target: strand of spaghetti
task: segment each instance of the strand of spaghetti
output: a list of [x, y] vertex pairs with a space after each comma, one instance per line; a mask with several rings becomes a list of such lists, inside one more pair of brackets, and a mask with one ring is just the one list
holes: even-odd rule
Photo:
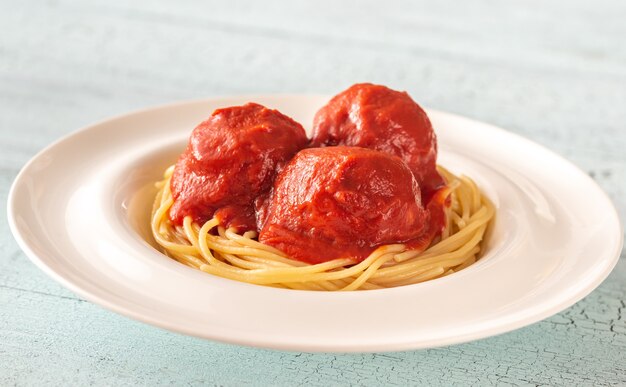
[[192, 267], [197, 268], [204, 263], [202, 260], [193, 255], [190, 255], [181, 253], [174, 251], [169, 251], [169, 255], [178, 261]]
[[170, 237], [170, 242], [176, 243], [185, 246], [190, 246], [190, 245], [197, 249], [197, 247], [193, 245], [191, 241], [187, 239], [184, 228], [177, 226], [174, 228], [167, 232]]
[[351, 283], [341, 290], [355, 290], [368, 280], [379, 268], [382, 264], [392, 259], [393, 259], [393, 253], [390, 253], [383, 255], [376, 260], [360, 275]]
[[[155, 213], [157, 208], [160, 207], [162, 198], [164, 194], [164, 189], [160, 188], [157, 192], [157, 193], [153, 202], [152, 210], [152, 214], [154, 214]], [[160, 184], [161, 182], [163, 186], [167, 180], [165, 180], [154, 184], [156, 185]]]
[[362, 284], [358, 289], [366, 290], [370, 290], [383, 289], [384, 287], [368, 282], [366, 282]]
[[[323, 280], [318, 282], [323, 283], [327, 283], [329, 287], [332, 287], [332, 290], [340, 290], [346, 286], [352, 281], [354, 280], [354, 277], [346, 277], [346, 278], [331, 280]], [[344, 268], [339, 268], [341, 269], [337, 269], [337, 270], [341, 270]]]
[[337, 285], [330, 281], [320, 281], [318, 282], [309, 282], [310, 284], [314, 283], [322, 287], [324, 290], [329, 291], [336, 291], [341, 289], [341, 287], [337, 286]]
[[392, 276], [383, 276], [369, 279], [371, 281], [380, 285], [385, 285], [400, 280], [411, 278], [417, 275], [431, 270], [436, 267], [442, 267], [447, 268], [456, 267], [474, 256], [479, 251], [479, 247], [477, 246], [468, 252], [463, 254], [450, 253], [450, 256], [445, 259], [438, 259], [428, 264], [423, 265], [410, 268], [405, 268], [405, 270], [400, 271]]
[[276, 288], [285, 289], [290, 289], [283, 284], [269, 284], [265, 286]]
[[[488, 201], [481, 208], [470, 217], [469, 225], [444, 241], [430, 247], [423, 254], [437, 253], [454, 249], [456, 246], [460, 246], [458, 240], [464, 238], [467, 234], [472, 232], [487, 222], [492, 218], [494, 211], [493, 206]], [[396, 257], [396, 259], [405, 260], [410, 257], [409, 251]]]
[[[446, 225], [442, 233], [441, 238], [443, 240], [447, 239], [451, 234], [453, 230], [452, 229], [452, 223], [451, 216], [454, 212], [452, 208], [453, 207], [456, 200], [456, 195], [454, 191], [453, 191], [450, 196], [451, 204], [450, 208], [445, 208], [445, 221]], [[396, 259], [394, 256], [394, 260]]]
[[[480, 190], [476, 184], [473, 180], [466, 176], [462, 176], [462, 180], [464, 184], [465, 184], [469, 187], [472, 194], [472, 205], [474, 209], [476, 209], [483, 205], [484, 205], [483, 200], [483, 196], [480, 191]], [[487, 201], [489, 200], [485, 197], [484, 197]]]
[[252, 270], [253, 269], [262, 269], [266, 268], [266, 265], [261, 264], [250, 261], [240, 258], [235, 255], [226, 253], [221, 253], [221, 256], [225, 258], [229, 262], [233, 265], [240, 268]]
[[255, 231], [251, 230], [250, 231], [246, 231], [242, 236], [245, 238], [250, 239], [256, 238], [258, 235], [259, 234]]
[[[224, 230], [225, 239], [213, 239], [212, 243], [217, 244], [221, 243], [236, 248], [251, 248], [251, 251], [262, 251], [271, 253], [273, 256], [269, 258], [265, 258], [253, 255], [248, 255], [242, 254], [242, 257], [253, 260], [257, 262], [262, 262], [271, 265], [287, 267], [295, 266], [299, 264], [304, 265], [306, 264], [286, 258], [282, 252], [272, 247], [253, 240], [245, 236], [247, 234], [241, 235], [235, 233], [232, 228]], [[257, 232], [251, 232], [255, 234]]]
[[197, 232], [193, 229], [192, 224], [192, 218], [188, 216], [186, 216], [183, 221], [183, 228], [186, 236], [193, 246], [197, 248], [198, 247], [198, 243]]
[[446, 270], [444, 267], [434, 267], [434, 268], [415, 277], [406, 280], [393, 283], [391, 286], [394, 287], [409, 285], [411, 285], [428, 281], [438, 278], [442, 277]]
[[272, 257], [274, 261], [283, 263], [287, 265], [294, 266], [306, 266], [307, 264], [303, 262], [298, 261], [288, 258], [280, 251], [270, 246], [264, 244], [239, 235], [232, 231], [233, 230], [228, 229], [225, 233], [226, 237], [230, 240], [235, 241], [241, 245], [248, 247], [254, 248], [272, 253], [276, 255], [276, 257]]
[[395, 282], [390, 286], [395, 287], [402, 286], [411, 285], [423, 282], [437, 278], [441, 276], [446, 270], [441, 267], [437, 267], [432, 269], [417, 276], [408, 280]]
[[174, 163], [173, 165], [170, 165], [164, 172], [164, 177], [166, 178], [170, 178], [172, 175], [174, 171], [175, 167]]
[[346, 286], [356, 278], [355, 276], [349, 276], [344, 278], [331, 280], [327, 282], [330, 282], [335, 286], [340, 289], [345, 287]]
[[490, 220], [491, 216], [492, 216], [488, 207], [482, 207], [481, 209], [470, 217], [470, 224], [455, 234], [430, 247], [422, 252], [411, 250], [398, 254], [393, 258], [397, 262], [403, 262], [418, 257], [425, 257], [447, 251], [453, 250], [465, 244], [465, 240], [468, 236]]
[[[198, 238], [198, 242], [199, 252], [206, 261], [210, 265], [217, 268], [222, 267], [226, 270], [231, 268], [223, 262], [217, 259], [208, 247], [206, 243], [207, 239], [208, 231], [215, 227], [212, 221], [208, 221], [203, 225], [199, 231]], [[208, 265], [204, 265], [200, 267], [203, 267]]]
[[[285, 273], [280, 270], [297, 270], [296, 274], [302, 274], [302, 270], [305, 273], [329, 270], [343, 266], [352, 262], [350, 260], [344, 259], [342, 260], [335, 260], [324, 263], [323, 264], [313, 265], [301, 268], [281, 268], [246, 270], [232, 268], [232, 275], [242, 276], [243, 278], [247, 278], [259, 276], [277, 276]], [[220, 266], [224, 263], [215, 259], [211, 253], [207, 254], [209, 247], [208, 241], [209, 237], [208, 232], [213, 226], [208, 222], [200, 229], [199, 236], [199, 243], [200, 251], [207, 261], [214, 266]], [[278, 280], [271, 281], [269, 282], [291, 282]], [[222, 249], [220, 252], [229, 252]], [[224, 271], [230, 268], [223, 267]], [[264, 279], [264, 283], [270, 279]], [[213, 269], [217, 270], [217, 267]]]
[[210, 264], [224, 270], [228, 270], [234, 273], [238, 273], [238, 275], [245, 275], [254, 269], [241, 268], [237, 266], [232, 264], [227, 257], [229, 254], [218, 251], [213, 251], [212, 253], [216, 260], [211, 262]]
[[469, 221], [471, 209], [471, 193], [467, 189], [466, 185], [460, 184], [456, 192], [459, 198], [459, 201], [461, 205], [461, 217], [463, 220], [463, 226], [459, 225], [459, 228], [463, 228]]
[[241, 257], [250, 261], [262, 264], [273, 267], [293, 267], [293, 266], [286, 263], [266, 258], [252, 255], [241, 255]]
[[281, 256], [265, 249], [253, 248], [248, 247], [244, 246], [239, 246], [228, 243], [225, 238], [221, 238], [217, 236], [207, 234], [206, 237], [200, 239], [205, 239], [206, 245], [210, 248], [224, 251], [233, 254], [262, 256], [267, 258], [280, 260], [285, 258]]
[[397, 265], [379, 270], [379, 272], [375, 274], [375, 278], [390, 276], [392, 276], [406, 269], [410, 268], [419, 267], [423, 265], [448, 259], [466, 254], [474, 248], [480, 241], [483, 237], [485, 226], [483, 228], [475, 233], [461, 248], [452, 251], [426, 257], [425, 258], [417, 257], [411, 260], [403, 262]]
[[163, 195], [161, 201], [162, 199], [162, 205], [166, 201], [170, 199], [173, 201], [173, 198], [171, 194], [171, 190], [170, 181], [168, 177], [167, 183], [164, 186]]
[[444, 208], [445, 214], [445, 227], [442, 233], [441, 238], [443, 240], [449, 237], [454, 231], [452, 225], [453, 225], [452, 216], [459, 207], [456, 192], [460, 184], [459, 180], [454, 176], [449, 174], [447, 170], [442, 169], [441, 173], [442, 172], [448, 184], [450, 191], [448, 198], [450, 203], [450, 207]]
[[[405, 245], [397, 244], [395, 245], [390, 245], [382, 246], [377, 249], [361, 262], [343, 270], [323, 273], [319, 273], [323, 279], [328, 280], [344, 278], [348, 276], [354, 275], [363, 271], [374, 261], [382, 255], [399, 251], [403, 249]], [[320, 264], [307, 266], [300, 268], [291, 268], [279, 269], [274, 273], [266, 273], [269, 274], [278, 274], [280, 269], [280, 273], [291, 274], [291, 273], [304, 274], [303, 270], [306, 270], [318, 266], [333, 263], [333, 269], [348, 265], [353, 263], [353, 261], [349, 259], [336, 259]], [[317, 270], [311, 270], [311, 272], [317, 272]]]
[[[255, 241], [244, 238], [229, 230], [225, 230], [225, 234], [228, 239], [237, 243], [238, 244], [244, 244], [244, 247], [250, 247], [254, 249], [271, 253], [272, 255], [266, 262], [284, 263], [284, 266], [305, 266], [308, 264], [298, 261], [297, 261], [284, 257], [283, 253], [271, 247]], [[218, 239], [212, 239], [214, 244], [222, 243], [227, 244], [226, 241]], [[228, 245], [235, 248], [240, 246]], [[258, 257], [259, 259], [263, 259], [263, 257]]]
[[243, 282], [268, 285], [273, 283], [271, 282], [264, 283], [260, 282], [252, 281], [245, 276], [243, 276], [233, 270], [227, 270], [223, 268], [216, 265], [208, 264], [204, 264], [200, 266], [200, 270], [211, 274], [230, 279]]
[[461, 264], [455, 267], [455, 270], [461, 270], [466, 268], [476, 262], [475, 255], [473, 255], [470, 257], [465, 261]]
[[169, 208], [173, 202], [173, 198], [170, 193], [168, 185], [167, 184], [164, 188], [163, 193], [160, 200], [160, 206], [164, 206], [166, 211], [170, 209]]
[[[487, 211], [490, 209], [484, 210], [481, 209], [470, 218], [470, 224], [469, 226], [455, 232], [454, 234], [442, 239], [437, 243], [433, 245], [424, 252], [410, 250], [397, 255], [394, 259], [398, 262], [405, 261], [419, 256], [424, 257], [436, 253], [453, 249], [463, 244], [467, 234], [479, 227], [482, 222], [488, 222], [492, 215]], [[479, 218], [486, 216], [482, 220]]]
[[208, 248], [219, 250], [229, 253], [233, 254], [244, 255], [251, 255], [273, 259], [277, 259], [282, 258], [271, 252], [265, 250], [243, 246], [239, 246], [231, 244], [226, 243], [214, 236], [209, 235], [203, 239]]
[[400, 262], [411, 262], [417, 260], [421, 260], [447, 252], [453, 251], [467, 244], [474, 234], [481, 232], [479, 228], [487, 222], [477, 221], [472, 224], [472, 229], [469, 231], [467, 227], [445, 241], [441, 241], [440, 243], [445, 243], [445, 248], [440, 248], [433, 250], [428, 250], [420, 254], [413, 254], [413, 258], [401, 260]]
[[[336, 283], [336, 281], [307, 281], [306, 284], [315, 284], [320, 286], [324, 289], [322, 290], [331, 291], [340, 291], [346, 285], [342, 284]], [[311, 288], [307, 290], [315, 290]]]
[[[342, 259], [329, 261], [322, 264], [312, 265], [301, 268], [285, 268], [266, 270], [250, 270], [245, 273], [238, 271], [237, 273], [241, 278], [245, 278], [244, 282], [252, 282], [262, 284], [276, 282], [282, 283], [298, 281], [303, 282], [339, 279], [347, 277], [363, 271], [374, 261], [383, 254], [396, 252], [399, 248], [403, 248], [403, 245], [388, 245], [378, 249], [362, 262], [351, 267], [335, 271], [325, 271], [319, 272], [319, 269], [322, 265], [330, 267], [333, 265], [340, 267], [353, 261]], [[301, 272], [307, 269], [307, 272]], [[317, 272], [308, 272], [314, 270]]]
[[[342, 290], [349, 282], [336, 280], [337, 281], [320, 281], [319, 285], [324, 288], [320, 290], [335, 291]], [[299, 283], [301, 285], [296, 289], [303, 290], [319, 290], [315, 282], [307, 282], [305, 283]], [[382, 289], [382, 287], [377, 285], [365, 282], [357, 289], [369, 290]], [[292, 287], [289, 285], [294, 285], [298, 283], [289, 283], [284, 285], [290, 286], [290, 287], [295, 289], [297, 287]]]
[[175, 243], [168, 240], [163, 237], [161, 233], [154, 232], [155, 229], [159, 229], [161, 222], [166, 210], [169, 209], [169, 205], [159, 207], [154, 215], [152, 223], [153, 235], [158, 244], [159, 244], [167, 249], [171, 248], [175, 248], [180, 251], [184, 251], [185, 253], [192, 254], [198, 250], [193, 246], [187, 246]]
[[451, 196], [451, 203], [450, 210], [454, 212], [456, 212], [460, 211], [460, 204], [458, 198], [458, 197], [456, 194], [456, 189]]
[[250, 255], [241, 255], [241, 257], [253, 262], [264, 264], [268, 266], [277, 267], [293, 267], [293, 266], [283, 262], [266, 258]]
[[245, 269], [265, 269], [269, 266], [267, 262], [259, 262], [252, 260], [247, 259], [243, 256], [239, 257], [235, 255], [224, 253], [220, 254], [225, 258], [231, 263], [236, 266]]
[[367, 269], [371, 264], [383, 254], [396, 252], [400, 249], [404, 248], [404, 245], [388, 245], [380, 247], [364, 260], [358, 264], [341, 270], [308, 274], [302, 274], [301, 278], [308, 281], [333, 280], [340, 279], [356, 275]]
[[449, 262], [448, 266], [452, 267], [460, 264], [472, 254], [478, 253], [480, 247], [468, 243], [468, 245], [461, 250], [459, 250], [447, 253], [417, 261], [396, 266], [396, 273], [391, 273], [385, 272], [378, 274], [380, 278], [389, 277], [390, 274], [394, 277], [405, 270], [413, 269], [427, 266], [433, 264], [438, 264], [446, 262]]
[[299, 290], [314, 290], [318, 291], [335, 290], [333, 289], [328, 289], [324, 287], [319, 284], [308, 282], [305, 283], [301, 282], [292, 282], [290, 283], [284, 283], [284, 285], [292, 289]]
[[229, 239], [238, 242], [239, 244], [268, 251], [273, 253], [279, 256], [286, 257], [283, 252], [277, 249], [272, 247], [237, 234], [231, 229], [227, 229], [225, 232], [225, 236]]
[[379, 278], [396, 275], [398, 273], [410, 268], [415, 268], [435, 262], [446, 260], [455, 256], [466, 254], [473, 249], [482, 238], [486, 225], [483, 225], [480, 229], [481, 231], [474, 234], [467, 244], [455, 251], [441, 254], [437, 256], [422, 259], [414, 261], [404, 262], [397, 265], [381, 269], [374, 274], [371, 278]]
[[190, 266], [195, 268], [199, 268], [204, 262], [201, 260], [191, 255], [185, 254], [178, 254], [178, 256], [177, 256], [179, 260], [182, 260]]
[[161, 202], [159, 206], [157, 206], [157, 208], [153, 215], [152, 220], [153, 225], [158, 222], [159, 222], [164, 218], [165, 214], [169, 209], [169, 208], [173, 202], [172, 198], [171, 197], [166, 199], [167, 200], [163, 200], [164, 195], [165, 194], [161, 195]]
[[200, 269], [208, 273], [243, 282], [264, 285], [280, 283], [284, 284], [293, 282], [298, 283], [310, 282], [299, 279], [295, 281], [282, 281], [278, 279], [269, 277], [261, 277], [249, 275], [251, 270], [245, 271], [236, 270], [231, 267], [222, 267], [214, 265], [206, 264], [200, 267]]
[[468, 186], [472, 194], [471, 195], [472, 200], [471, 203], [471, 207], [470, 211], [475, 211], [480, 205], [480, 195], [477, 187], [475, 183], [470, 179], [465, 176], [460, 176], [460, 178], [465, 185]]
[[164, 180], [163, 185], [163, 187], [161, 191], [159, 191], [160, 195], [158, 195], [155, 199], [154, 205], [158, 207], [158, 206], [162, 206], [166, 199], [171, 198], [171, 196], [168, 197], [166, 194], [167, 192], [166, 185], [170, 184], [169, 183], [169, 180]]
[[461, 230], [466, 226], [466, 222], [464, 218], [457, 213], [454, 212], [450, 214], [451, 218], [451, 219], [457, 227]]
[[333, 269], [341, 268], [353, 262], [351, 259], [335, 259], [327, 262], [301, 267], [294, 267], [274, 268], [249, 271], [251, 275], [260, 276], [266, 276], [287, 277], [295, 275], [298, 276], [308, 274], [313, 274], [327, 272]]

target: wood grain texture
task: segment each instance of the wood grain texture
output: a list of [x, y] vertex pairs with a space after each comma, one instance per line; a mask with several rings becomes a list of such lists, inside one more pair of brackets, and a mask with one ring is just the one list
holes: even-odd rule
[[[177, 4], [163, 0], [149, 2], [52, 0], [11, 2], [0, 0], [0, 201], [5, 204], [10, 182], [28, 159], [51, 141], [86, 124], [137, 108], [184, 99], [227, 94], [277, 92], [336, 92], [356, 81], [372, 81], [407, 90], [422, 104], [490, 122], [525, 136], [565, 156], [593, 176], [614, 201], [623, 220], [626, 211], [626, 4], [621, 1], [500, 2], [481, 0], [469, 2], [377, 1], [260, 2], [194, 1]], [[4, 205], [0, 207], [0, 385], [199, 385], [416, 385], [622, 385], [626, 384], [626, 260], [623, 255], [614, 272], [597, 290], [576, 305], [551, 318], [518, 331], [472, 343], [425, 351], [363, 355], [318, 355], [252, 349], [189, 338], [135, 322], [83, 301], [38, 271], [22, 253], [9, 233]]]

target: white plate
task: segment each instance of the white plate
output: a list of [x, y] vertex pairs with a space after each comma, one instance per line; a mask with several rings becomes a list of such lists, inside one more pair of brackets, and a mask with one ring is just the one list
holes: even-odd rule
[[245, 284], [205, 274], [182, 265], [157, 252], [143, 238], [149, 234], [148, 217], [154, 191], [151, 186], [183, 148], [192, 129], [218, 107], [255, 101], [280, 110], [308, 126], [315, 111], [328, 100], [321, 96], [253, 96], [188, 102], [150, 109], [108, 120], [73, 133], [42, 151], [25, 166], [14, 182], [8, 201], [9, 222], [17, 240], [30, 259], [53, 278], [86, 299], [126, 316], [171, 330], [205, 338], [246, 345], [302, 351], [390, 351], [433, 347], [463, 342], [506, 332], [532, 323], [559, 312], [587, 295], [603, 281], [617, 262], [622, 243], [622, 230], [616, 211], [608, 198], [586, 174], [545, 148], [493, 126], [442, 112], [429, 111], [440, 141], [440, 163], [455, 172], [472, 176], [497, 206], [497, 217], [485, 256], [475, 265], [445, 278], [406, 287], [372, 291], [329, 293], [285, 290]]

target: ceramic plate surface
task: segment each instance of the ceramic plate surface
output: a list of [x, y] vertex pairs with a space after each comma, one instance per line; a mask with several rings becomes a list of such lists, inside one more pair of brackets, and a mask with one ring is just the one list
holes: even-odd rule
[[391, 351], [433, 347], [469, 341], [513, 330], [540, 320], [561, 311], [587, 295], [603, 281], [617, 262], [622, 244], [622, 229], [613, 205], [592, 179], [568, 162], [539, 145], [495, 127], [447, 113], [428, 111], [439, 139], [440, 163], [455, 173], [470, 175], [497, 206], [496, 219], [482, 260], [467, 269], [444, 278], [420, 284], [383, 290], [352, 292], [328, 292], [296, 291], [251, 285], [220, 278], [183, 266], [155, 250], [150, 243], [149, 215], [155, 190], [153, 184], [183, 149], [191, 130], [216, 108], [254, 101], [279, 110], [309, 127], [315, 111], [328, 100], [326, 96], [253, 96], [188, 102], [149, 109], [104, 121], [69, 135], [40, 152], [23, 169], [14, 182], [8, 201], [9, 222], [15, 237], [30, 259], [50, 276], [84, 298], [116, 312], [167, 329], [209, 339], [252, 346], [303, 351]]

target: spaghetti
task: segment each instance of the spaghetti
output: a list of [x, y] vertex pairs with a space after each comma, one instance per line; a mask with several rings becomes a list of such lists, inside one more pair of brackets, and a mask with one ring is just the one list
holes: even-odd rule
[[380, 246], [361, 262], [355, 265], [352, 259], [336, 259], [314, 265], [288, 258], [283, 252], [257, 241], [256, 231], [248, 231], [240, 235], [232, 229], [221, 227], [215, 217], [201, 225], [194, 223], [189, 215], [184, 218], [182, 226], [173, 225], [168, 218], [168, 213], [174, 201], [170, 189], [170, 180], [175, 166], [171, 166], [165, 171], [163, 180], [157, 183], [158, 191], [153, 208], [151, 225], [154, 238], [165, 254], [183, 264], [217, 276], [248, 283], [289, 289], [331, 291], [344, 290], [372, 290], [414, 284], [446, 276], [469, 266], [479, 259], [485, 234], [494, 215], [494, 207], [471, 179], [463, 176], [457, 177], [443, 168], [438, 169], [448, 183], [451, 204], [446, 210], [446, 226], [440, 238], [424, 250], [411, 250], [401, 243]]

